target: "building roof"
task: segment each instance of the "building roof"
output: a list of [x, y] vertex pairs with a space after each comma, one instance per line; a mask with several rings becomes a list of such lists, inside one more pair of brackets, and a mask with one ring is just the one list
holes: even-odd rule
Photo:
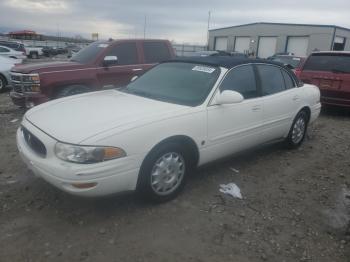
[[19, 31], [14, 31], [7, 33], [10, 35], [36, 35], [38, 34], [34, 31], [28, 30], [23, 30]]
[[291, 26], [303, 26], [320, 27], [325, 27], [339, 29], [350, 31], [350, 29], [348, 28], [338, 26], [334, 25], [329, 25], [311, 24], [303, 24], [285, 23], [281, 23], [263, 22], [257, 22], [255, 23], [251, 23], [239, 25], [226, 27], [213, 29], [209, 30], [210, 31], [220, 30], [225, 29], [235, 28], [247, 26], [256, 25], [272, 25]]
[[282, 64], [268, 60], [258, 59], [254, 59], [246, 58], [231, 56], [207, 56], [205, 57], [181, 57], [168, 61], [169, 62], [182, 62], [200, 64], [211, 66], [219, 67], [223, 67], [229, 69], [239, 65], [251, 63], [261, 63], [277, 65], [281, 66]]

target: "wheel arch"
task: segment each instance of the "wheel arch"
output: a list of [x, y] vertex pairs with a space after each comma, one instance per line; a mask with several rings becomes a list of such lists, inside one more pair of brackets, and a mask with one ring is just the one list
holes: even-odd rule
[[196, 167], [198, 163], [199, 159], [199, 150], [197, 145], [195, 141], [190, 137], [186, 135], [175, 135], [164, 139], [152, 147], [152, 148], [148, 153], [142, 162], [141, 166], [141, 170], [150, 155], [158, 148], [168, 143], [175, 143], [179, 144], [185, 148], [190, 152], [191, 158], [191, 164], [190, 162], [191, 167]]
[[305, 106], [301, 108], [298, 112], [298, 114], [302, 111], [306, 112], [308, 119], [308, 123], [310, 121], [311, 115], [311, 110], [309, 106]]

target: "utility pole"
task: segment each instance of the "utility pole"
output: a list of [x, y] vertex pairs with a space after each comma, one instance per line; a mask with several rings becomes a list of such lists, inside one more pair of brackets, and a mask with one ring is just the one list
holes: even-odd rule
[[144, 20], [144, 40], [146, 38], [146, 34], [147, 20], [147, 15], [145, 15]]
[[207, 50], [209, 50], [209, 35], [210, 23], [211, 15], [211, 11], [209, 11], [208, 13], [208, 17], [207, 32]]

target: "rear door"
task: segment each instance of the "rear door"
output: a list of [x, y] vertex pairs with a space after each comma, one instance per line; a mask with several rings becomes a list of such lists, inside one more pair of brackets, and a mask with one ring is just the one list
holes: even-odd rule
[[208, 145], [215, 154], [213, 157], [218, 158], [249, 147], [261, 142], [261, 129], [263, 113], [262, 101], [257, 88], [254, 67], [251, 65], [244, 65], [231, 69], [226, 75], [217, 92], [222, 92], [225, 90], [233, 90], [242, 94], [244, 99], [241, 103], [222, 105], [211, 104], [207, 109], [208, 125]]
[[263, 98], [263, 106], [264, 110], [263, 115], [263, 130], [262, 135], [265, 141], [269, 141], [281, 138], [287, 134], [299, 107], [300, 101], [299, 90], [295, 82], [289, 72], [278, 66], [265, 64], [258, 64], [257, 69], [260, 86]]
[[142, 74], [142, 69], [140, 65], [141, 61], [137, 45], [135, 41], [127, 41], [125, 42], [120, 42], [114, 45], [106, 52], [104, 57], [107, 56], [116, 56], [118, 60], [114, 65], [104, 66], [103, 63], [103, 57], [99, 67], [97, 70], [97, 77], [99, 81], [103, 88], [107, 88], [120, 87], [127, 85], [131, 80], [133, 76]]
[[[300, 76], [301, 80], [307, 83], [313, 84], [319, 87], [321, 92], [321, 98], [323, 102], [327, 103], [341, 103], [342, 100], [350, 100], [350, 53], [315, 53], [310, 56], [306, 61], [304, 65]], [[339, 100], [338, 102], [334, 101]]]
[[171, 46], [170, 46], [164, 41], [152, 41], [148, 40], [146, 41], [142, 41], [139, 43], [142, 56], [142, 67], [141, 67], [143, 72], [146, 71], [155, 65], [161, 62], [169, 60], [173, 57], [172, 54], [172, 50], [170, 50]]

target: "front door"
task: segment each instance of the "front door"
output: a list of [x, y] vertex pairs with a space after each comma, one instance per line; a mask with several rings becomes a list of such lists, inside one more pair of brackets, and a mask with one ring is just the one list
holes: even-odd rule
[[243, 102], [234, 104], [220, 105], [213, 103], [207, 108], [208, 128], [208, 137], [207, 146], [213, 154], [207, 157], [208, 160], [213, 160], [252, 146], [262, 141], [260, 136], [263, 112], [263, 104], [257, 88], [253, 65], [244, 65], [232, 69], [227, 73], [217, 92], [221, 92], [225, 90], [233, 90], [242, 94], [244, 98]]
[[109, 51], [107, 51], [105, 56], [116, 56], [117, 60], [115, 64], [104, 65], [102, 61], [97, 73], [97, 77], [102, 88], [106, 88], [121, 87], [127, 85], [135, 75], [141, 75], [143, 72], [142, 66], [140, 64], [140, 58], [136, 42], [124, 42], [114, 45], [116, 46], [111, 47]]

